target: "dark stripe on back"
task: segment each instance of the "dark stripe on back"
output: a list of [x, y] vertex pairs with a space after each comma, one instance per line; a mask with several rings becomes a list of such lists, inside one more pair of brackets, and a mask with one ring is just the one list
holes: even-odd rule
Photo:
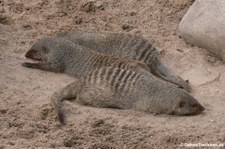
[[147, 44], [147, 48], [146, 46], [142, 49], [140, 50], [143, 50], [139, 58], [137, 59], [139, 60], [143, 60], [145, 58], [146, 54], [151, 53], [151, 49], [150, 51], [151, 46], [148, 42]]
[[99, 79], [101, 79], [101, 81], [104, 76], [105, 74], [106, 76], [106, 68], [102, 68], [100, 74], [99, 75]]
[[147, 56], [146, 54], [143, 60], [143, 62], [147, 63], [146, 62], [147, 60], [152, 58], [150, 57], [152, 53], [152, 51], [151, 50], [147, 50], [150, 52], [147, 52]]
[[112, 80], [110, 80], [111, 87], [112, 86], [114, 86], [115, 82], [115, 81], [121, 70], [121, 69], [116, 68], [116, 70], [114, 67], [115, 72], [113, 73]]
[[102, 59], [102, 64], [105, 66], [107, 66], [107, 60], [110, 58], [107, 56], [103, 56]]
[[145, 46], [146, 42], [146, 41], [141, 38], [139, 38], [139, 41], [137, 45], [135, 45], [137, 46], [133, 48], [135, 48], [135, 52], [136, 56], [140, 53], [140, 51], [144, 44]]
[[98, 63], [99, 59], [100, 56], [99, 55], [95, 55], [93, 56], [93, 60], [91, 64], [91, 65], [96, 67], [96, 66], [99, 62]]
[[121, 67], [122, 69], [126, 69], [126, 65], [123, 61]]
[[130, 80], [129, 83], [130, 87], [131, 85], [130, 90], [127, 90], [130, 92], [124, 92], [128, 94], [129, 94], [133, 92], [135, 90], [135, 86], [137, 85], [135, 85], [138, 81], [141, 76], [140, 74], [136, 73], [135, 74], [137, 75], [133, 75], [135, 76], [131, 78], [131, 82]]
[[97, 79], [97, 75], [99, 71], [98, 70], [94, 70], [92, 73], [91, 78], [91, 84], [95, 84]]
[[121, 68], [123, 63], [123, 62], [120, 61], [118, 64], [118, 68]]
[[156, 57], [156, 52], [157, 52], [155, 47], [152, 46], [151, 48], [152, 54], [150, 59], [149, 57], [147, 61], [146, 59], [146, 64], [150, 64], [152, 60], [154, 60]]
[[111, 68], [109, 68], [106, 75], [106, 79], [103, 81], [109, 81], [111, 76], [114, 74], [114, 70], [111, 66]]
[[136, 78], [137, 73], [133, 71], [131, 71], [131, 73], [126, 80], [127, 80], [123, 85], [123, 89], [122, 87], [123, 91], [121, 92], [124, 96], [126, 93], [126, 95], [130, 93], [131, 93], [132, 87], [133, 89], [132, 83], [133, 85], [132, 81], [133, 83], [135, 76]]
[[88, 74], [86, 77], [86, 84], [92, 83], [91, 82], [91, 77], [93, 72], [89, 73]]
[[131, 82], [132, 82], [132, 86], [134, 86], [141, 76], [140, 74], [137, 74]]
[[122, 81], [121, 85], [122, 84], [120, 87], [119, 89], [118, 87], [118, 91], [121, 91], [119, 90], [124, 91], [124, 88], [125, 84], [130, 83], [128, 82], [127, 82], [129, 77], [131, 76], [132, 72], [133, 71], [127, 70], [126, 73], [126, 75]]
[[125, 83], [124, 82], [121, 82], [122, 78], [124, 78], [126, 73], [126, 70], [123, 69], [121, 70], [122, 72], [118, 78], [118, 80], [114, 83], [116, 83], [115, 87], [115, 91], [116, 89], [118, 92], [118, 88], [121, 83]]

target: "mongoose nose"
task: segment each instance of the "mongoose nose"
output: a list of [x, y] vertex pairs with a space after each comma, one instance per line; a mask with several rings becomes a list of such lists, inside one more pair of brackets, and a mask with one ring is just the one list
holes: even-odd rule
[[205, 108], [201, 105], [199, 105], [196, 110], [196, 114], [200, 114], [201, 112], [205, 110]]
[[206, 109], [202, 106], [200, 106], [200, 110], [201, 112], [205, 110]]

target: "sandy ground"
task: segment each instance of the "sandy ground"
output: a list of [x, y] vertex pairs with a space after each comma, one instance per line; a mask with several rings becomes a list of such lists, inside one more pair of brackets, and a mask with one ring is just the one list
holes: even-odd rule
[[[76, 0], [0, 0], [0, 120], [0, 149], [11, 148], [65, 148], [69, 147], [74, 148], [106, 149], [111, 148], [148, 148], [165, 149], [184, 148], [181, 144], [190, 143], [200, 143], [204, 144], [209, 143], [225, 143], [225, 111], [224, 107], [225, 103], [225, 64], [203, 49], [186, 44], [178, 35], [178, 26], [179, 22], [189, 7], [192, 0], [183, 0], [179, 1], [173, 0], [113, 0], [92, 2]], [[161, 59], [174, 73], [189, 81], [193, 89], [192, 94], [206, 109], [204, 113], [196, 116], [182, 117], [163, 115], [156, 116], [131, 110], [104, 109], [82, 106], [72, 102], [65, 101], [64, 106], [66, 110], [67, 120], [67, 125], [61, 127], [55, 117], [54, 112], [50, 105], [50, 98], [53, 93], [60, 88], [73, 81], [74, 79], [64, 74], [60, 74], [25, 68], [21, 66], [22, 62], [27, 61], [24, 56], [25, 53], [34, 42], [42, 37], [52, 35], [78, 27], [100, 30], [104, 30], [120, 32], [126, 32], [142, 35], [157, 47], [161, 54]]]

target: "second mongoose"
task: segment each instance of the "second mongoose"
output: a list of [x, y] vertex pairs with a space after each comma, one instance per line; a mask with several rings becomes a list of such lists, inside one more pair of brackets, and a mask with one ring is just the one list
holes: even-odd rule
[[59, 34], [58, 37], [63, 37], [75, 43], [89, 48], [93, 50], [98, 52], [112, 55], [125, 58], [127, 59], [131, 59], [143, 62], [144, 63], [148, 66], [152, 74], [162, 79], [170, 82], [179, 86], [180, 87], [190, 91], [191, 89], [188, 83], [179, 77], [177, 76], [172, 75], [168, 69], [160, 62], [157, 56], [158, 54], [156, 48], [152, 45], [145, 39], [142, 36], [124, 33], [119, 33], [103, 31], [95, 31], [84, 29], [75, 29], [75, 30]]
[[62, 124], [65, 122], [62, 107], [62, 101], [65, 99], [76, 99], [77, 102], [81, 104], [95, 107], [106, 108], [133, 109], [146, 112], [158, 114], [162, 113], [166, 114], [185, 115], [191, 115], [198, 114], [203, 111], [204, 111], [204, 107], [193, 97], [186, 91], [182, 89], [176, 87], [175, 85], [157, 78], [153, 75], [143, 69], [137, 71], [130, 69], [124, 69], [112, 67], [102, 67], [104, 68], [96, 69], [91, 71], [80, 79], [70, 84], [65, 87], [54, 93], [51, 99], [53, 104], [55, 108], [59, 119]]
[[63, 38], [58, 37], [50, 38], [52, 37], [43, 38], [33, 45], [29, 51], [27, 52], [25, 56], [30, 59], [39, 61], [36, 63], [32, 63], [26, 62], [22, 64], [24, 67], [41, 69], [42, 70], [56, 72], [63, 72], [68, 74], [74, 77], [80, 77], [88, 72], [93, 69], [110, 66], [115, 67], [127, 69], [149, 69], [146, 65], [138, 61], [130, 60], [100, 53], [98, 53], [87, 48], [76, 44]]

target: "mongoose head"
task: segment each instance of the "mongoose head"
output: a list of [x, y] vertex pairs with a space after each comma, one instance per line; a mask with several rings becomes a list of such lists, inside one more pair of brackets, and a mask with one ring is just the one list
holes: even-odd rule
[[155, 94], [156, 93], [151, 94], [152, 99], [150, 100], [145, 100], [144, 103], [139, 103], [138, 106], [141, 110], [141, 106], [145, 105], [144, 106], [142, 110], [146, 111], [147, 112], [158, 114], [162, 114], [177, 115], [183, 116], [200, 114], [205, 108], [193, 97], [187, 92], [181, 89], [177, 89], [173, 92], [166, 92], [168, 91], [161, 89], [163, 90], [159, 91]]
[[[192, 96], [186, 91], [182, 89], [180, 89], [173, 87], [175, 88], [167, 88], [167, 90], [162, 90], [163, 92], [158, 95], [159, 97], [157, 103], [158, 101], [159, 106], [161, 106], [161, 107], [162, 113], [185, 116], [186, 115], [195, 115], [201, 113], [205, 108]], [[161, 112], [160, 110], [159, 112]]]
[[49, 40], [49, 38], [43, 38], [41, 39], [34, 44], [25, 55], [25, 57], [30, 59], [44, 62], [48, 61], [50, 52], [49, 43], [50, 45]]
[[184, 93], [180, 96], [175, 97], [175, 100], [172, 100], [173, 107], [171, 111], [169, 112], [170, 114], [181, 115], [195, 115], [200, 113], [206, 109], [193, 97], [188, 93]]
[[141, 96], [143, 100], [138, 101], [135, 105], [137, 109], [145, 111], [151, 113], [160, 114], [160, 113], [176, 115], [195, 115], [201, 113], [205, 109], [190, 93], [183, 89], [179, 88], [175, 85], [157, 78], [153, 75], [149, 73], [144, 70], [138, 70], [143, 74], [145, 74], [142, 76], [145, 76], [143, 80], [138, 83], [140, 83], [140, 87], [141, 89], [138, 96]]

